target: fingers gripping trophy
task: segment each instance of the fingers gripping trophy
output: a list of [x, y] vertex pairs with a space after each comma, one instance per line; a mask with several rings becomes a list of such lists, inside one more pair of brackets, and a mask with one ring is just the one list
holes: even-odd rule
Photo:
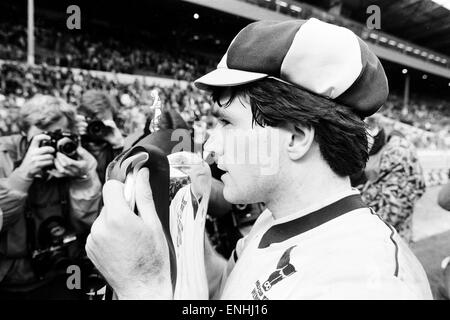
[[[155, 259], [152, 265], [169, 268], [173, 299], [208, 299], [208, 287], [204, 261], [205, 229], [206, 214], [211, 190], [211, 172], [209, 166], [199, 155], [186, 151], [172, 153], [167, 151], [167, 143], [174, 143], [157, 137], [167, 136], [167, 132], [159, 127], [161, 112], [161, 102], [156, 91], [151, 94], [154, 98], [153, 107], [155, 116], [151, 124], [151, 134], [148, 139], [144, 139], [118, 156], [108, 167], [106, 175], [108, 181], [118, 181], [122, 184], [123, 196], [128, 206], [128, 211], [132, 220], [134, 215], [141, 218], [146, 225], [145, 232], [157, 239], [164, 239], [159, 244], [149, 249], [148, 255]], [[149, 200], [155, 205], [149, 207], [142, 203]], [[161, 272], [155, 271], [155, 278], [161, 277]], [[108, 201], [105, 196], [105, 211], [107, 211]], [[123, 241], [131, 241], [124, 236]], [[121, 233], [116, 235], [121, 238]], [[104, 275], [108, 282], [108, 276]]]

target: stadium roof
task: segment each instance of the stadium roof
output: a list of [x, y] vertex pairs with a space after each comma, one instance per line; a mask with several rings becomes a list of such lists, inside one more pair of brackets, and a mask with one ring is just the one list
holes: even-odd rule
[[[314, 2], [314, 6], [305, 3], [292, 0], [182, 0], [190, 3], [220, 11], [254, 20], [264, 19], [285, 21], [294, 18], [304, 18], [315, 17], [324, 21], [342, 25], [351, 29], [358, 35], [365, 40], [375, 53], [381, 58], [443, 77], [450, 80], [450, 57], [434, 50], [430, 47], [421, 46], [398, 36], [393, 36], [391, 32], [383, 32], [383, 30], [372, 30], [366, 26], [366, 19], [370, 16], [366, 12], [367, 6], [363, 6], [365, 2], [353, 0], [342, 0], [342, 6], [338, 4], [341, 10], [335, 10], [335, 4], [340, 1], [326, 0]], [[360, 12], [359, 21], [351, 18], [349, 12], [358, 11], [358, 8], [350, 9], [348, 4], [343, 1], [351, 1], [355, 5], [361, 5], [364, 11]], [[381, 26], [387, 20], [382, 10], [381, 15]], [[298, 5], [299, 11], [294, 11], [293, 4]], [[330, 3], [334, 4], [332, 9], [328, 11]], [[427, 2], [432, 0], [421, 0]]]
[[[450, 56], [450, 1], [446, 0], [342, 0], [343, 6], [343, 12], [351, 18], [360, 22], [367, 16], [366, 9], [370, 4], [379, 5], [381, 12], [381, 27], [383, 31], [405, 39], [417, 44], [445, 54]], [[304, 1], [311, 3], [316, 1]]]

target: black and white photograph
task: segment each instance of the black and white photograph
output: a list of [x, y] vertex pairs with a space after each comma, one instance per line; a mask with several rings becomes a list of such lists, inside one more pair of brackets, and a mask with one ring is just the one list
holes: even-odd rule
[[67, 0], [0, 0], [0, 305], [7, 306], [8, 301], [87, 301], [82, 304], [115, 303], [119, 300], [178, 300], [167, 311], [167, 318], [243, 318], [272, 319], [279, 312], [269, 300], [450, 300], [450, 0]]

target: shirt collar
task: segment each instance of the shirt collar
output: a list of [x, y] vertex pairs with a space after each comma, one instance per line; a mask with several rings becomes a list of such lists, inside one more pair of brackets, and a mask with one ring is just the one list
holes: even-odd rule
[[275, 224], [270, 227], [264, 234], [261, 239], [258, 248], [265, 248], [269, 246], [273, 243], [280, 243], [300, 234], [315, 228], [346, 213], [354, 210], [367, 207], [363, 202], [359, 193], [355, 188], [351, 190], [328, 198], [320, 204], [314, 205], [304, 209], [294, 214], [275, 220]]

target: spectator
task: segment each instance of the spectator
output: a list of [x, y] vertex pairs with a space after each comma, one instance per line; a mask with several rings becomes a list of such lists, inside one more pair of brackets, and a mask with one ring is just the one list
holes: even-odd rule
[[380, 126], [377, 118], [373, 117], [368, 119], [370, 148], [369, 159], [363, 175], [358, 182], [353, 179], [353, 185], [359, 185], [363, 200], [369, 206], [388, 223], [393, 226], [406, 242], [411, 243], [413, 239], [412, 228], [414, 208], [415, 204], [425, 191], [425, 184], [421, 166], [418, 160], [416, 152], [411, 143], [406, 140], [402, 134], [396, 131], [388, 131]]

